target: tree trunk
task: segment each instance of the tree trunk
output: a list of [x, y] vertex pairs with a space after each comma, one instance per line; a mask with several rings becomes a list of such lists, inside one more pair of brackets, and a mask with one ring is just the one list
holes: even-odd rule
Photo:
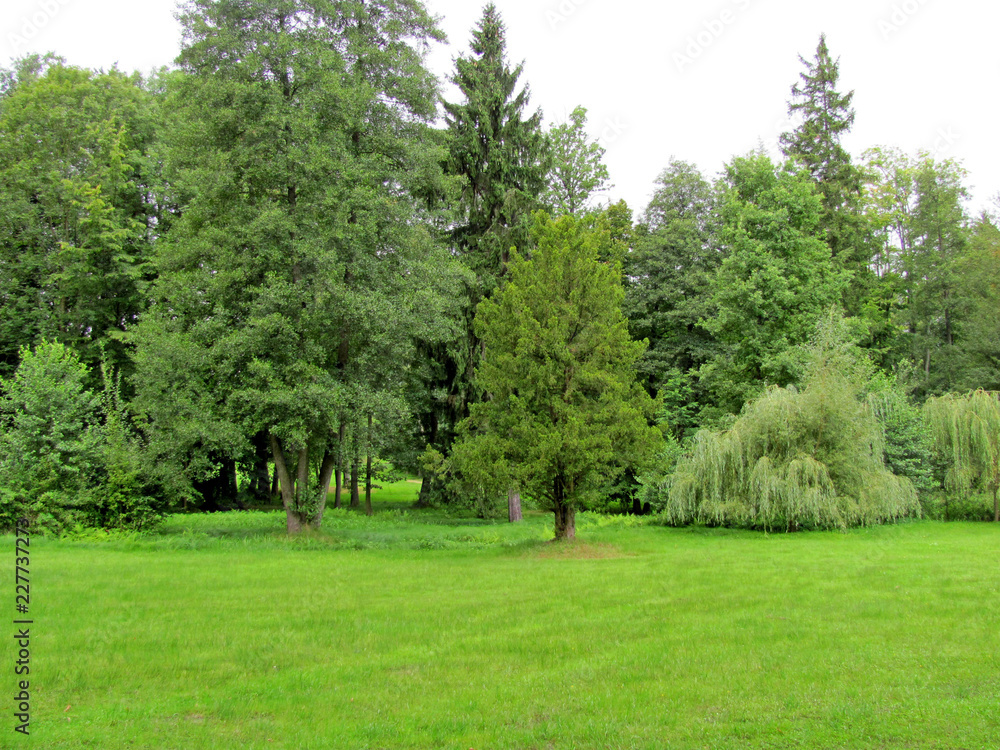
[[359, 478], [360, 464], [360, 446], [355, 433], [352, 440], [351, 480], [351, 494], [350, 507], [356, 510], [360, 508]]
[[309, 453], [308, 448], [303, 448], [299, 450], [297, 458], [297, 472], [296, 483], [294, 488], [295, 506], [297, 512], [301, 518], [305, 515], [308, 504], [308, 498], [309, 477], [308, 473], [309, 461]]
[[295, 507], [294, 498], [293, 483], [289, 474], [280, 441], [271, 433], [269, 440], [275, 465], [275, 471], [279, 483], [283, 505], [286, 511], [286, 517], [287, 533], [291, 535], [300, 533], [302, 529], [301, 519]]
[[226, 459], [223, 463], [223, 470], [225, 478], [225, 499], [229, 500], [235, 503], [237, 501], [239, 493], [237, 467], [235, 459]]
[[521, 506], [521, 500], [519, 490], [513, 486], [508, 489], [508, 511], [509, 523], [518, 522], [523, 520], [523, 516]]
[[372, 434], [373, 418], [370, 413], [368, 416], [368, 428], [366, 446], [366, 469], [365, 492], [366, 512], [368, 516], [373, 516], [373, 511], [371, 499], [372, 487]]
[[343, 458], [346, 435], [346, 422], [342, 417], [338, 431], [335, 477], [335, 494], [334, 507], [339, 508], [342, 506], [341, 497], [343, 486], [343, 471], [344, 463]]
[[998, 500], [998, 486], [993, 486], [994, 512], [994, 521], [1000, 524], [1000, 500]]
[[427, 508], [431, 507], [431, 497], [433, 492], [434, 476], [423, 476], [417, 502], [414, 507], [419, 508]]
[[251, 485], [251, 496], [258, 502], [266, 502], [269, 496], [268, 492], [271, 479], [268, 467], [268, 447], [265, 433], [258, 433], [253, 440], [254, 452], [254, 475]]
[[323, 459], [320, 471], [319, 486], [319, 494], [316, 510], [314, 514], [312, 524], [314, 528], [319, 528], [322, 522], [332, 477], [336, 463], [334, 449], [328, 448], [324, 453]]
[[553, 482], [553, 496], [555, 520], [555, 540], [575, 540], [575, 507], [567, 502], [566, 489], [562, 476], [557, 476]]
[[571, 541], [575, 539], [575, 508], [569, 505], [563, 504], [555, 507], [555, 539]]
[[275, 466], [272, 479], [270, 491], [270, 499], [274, 499], [278, 494], [280, 490], [279, 472], [278, 471], [277, 466]]

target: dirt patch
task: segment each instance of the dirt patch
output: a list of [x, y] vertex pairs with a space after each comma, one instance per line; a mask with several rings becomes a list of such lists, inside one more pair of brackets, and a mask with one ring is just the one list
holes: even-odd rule
[[621, 550], [612, 545], [604, 543], [593, 543], [578, 541], [551, 541], [532, 551], [531, 556], [550, 559], [608, 559], [621, 558], [626, 556]]

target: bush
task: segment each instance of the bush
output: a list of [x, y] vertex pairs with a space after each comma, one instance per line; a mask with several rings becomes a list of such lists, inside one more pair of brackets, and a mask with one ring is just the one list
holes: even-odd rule
[[20, 352], [21, 362], [13, 377], [0, 384], [4, 395], [0, 404], [0, 489], [0, 524], [9, 529], [20, 516], [42, 529], [58, 532], [66, 525], [86, 524], [91, 499], [89, 491], [96, 483], [102, 446], [99, 401], [85, 386], [88, 371], [72, 350], [59, 343], [42, 342], [33, 352], [25, 346]]
[[938, 488], [939, 483], [935, 479], [935, 462], [933, 438], [919, 408], [909, 402], [902, 390], [892, 379], [880, 373], [874, 377], [868, 386], [867, 402], [883, 429], [885, 441], [885, 464], [893, 474], [909, 479], [922, 497]]
[[1, 383], [0, 418], [4, 433], [0, 436], [0, 526], [10, 529], [18, 518], [26, 518], [34, 527], [57, 534], [81, 527], [144, 530], [166, 510], [165, 503], [157, 500], [147, 477], [142, 446], [129, 427], [128, 417], [119, 397], [118, 381], [106, 376], [103, 410], [101, 400], [84, 386], [88, 373], [74, 351], [59, 343], [42, 342], [34, 351], [22, 348], [20, 365], [11, 380]]

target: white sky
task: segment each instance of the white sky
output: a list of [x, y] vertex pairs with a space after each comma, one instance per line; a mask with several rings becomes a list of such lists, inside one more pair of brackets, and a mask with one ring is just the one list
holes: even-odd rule
[[[920, 147], [961, 161], [969, 173], [973, 212], [987, 206], [1000, 190], [1000, 151], [996, 126], [1000, 48], [994, 39], [1000, 23], [1000, 4], [963, 0], [724, 0], [714, 2], [613, 0], [495, 0], [505, 22], [511, 61], [526, 61], [522, 81], [530, 84], [532, 108], [541, 107], [547, 124], [564, 120], [576, 105], [587, 106], [590, 134], [602, 140], [613, 184], [610, 199], [625, 198], [638, 216], [654, 188], [654, 180], [672, 156], [694, 163], [710, 177], [728, 160], [761, 144], [776, 154], [777, 135], [791, 127], [785, 112], [790, 89], [802, 68], [797, 55], [812, 59], [820, 32], [825, 32], [832, 54], [840, 59], [841, 91], [855, 90], [856, 126], [844, 144], [856, 157], [870, 145], [892, 145], [914, 154]], [[0, 63], [33, 51], [55, 51], [77, 66], [147, 70], [172, 62], [179, 49], [180, 29], [173, 17], [175, 0], [5, 0], [0, 23]], [[482, 3], [456, 0], [425, 0], [449, 38], [448, 46], [437, 45], [428, 62], [441, 79], [451, 73], [453, 56], [467, 51], [471, 30], [481, 14]]]

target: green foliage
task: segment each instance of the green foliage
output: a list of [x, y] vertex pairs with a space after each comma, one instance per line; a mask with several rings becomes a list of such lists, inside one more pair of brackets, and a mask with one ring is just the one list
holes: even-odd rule
[[541, 199], [554, 215], [577, 214], [585, 210], [592, 197], [611, 188], [608, 171], [602, 160], [606, 150], [596, 142], [588, 142], [585, 128], [587, 110], [579, 105], [572, 111], [568, 122], [553, 126], [548, 133], [551, 155], [551, 169], [546, 190]]
[[669, 523], [681, 524], [694, 522], [768, 529], [835, 528], [889, 522], [920, 513], [916, 492], [910, 480], [892, 475], [883, 462], [885, 435], [874, 413], [861, 397], [871, 369], [851, 351], [840, 325], [823, 324], [811, 348], [801, 389], [772, 387], [746, 407], [729, 431], [699, 431], [687, 456], [680, 461], [670, 483], [665, 515]]
[[134, 427], [128, 409], [122, 398], [121, 373], [112, 375], [106, 361], [102, 367], [104, 376], [102, 446], [101, 462], [102, 470], [98, 485], [93, 489], [95, 522], [98, 527], [125, 530], [143, 531], [155, 524], [169, 508], [169, 503], [165, 501], [163, 489], [156, 484], [156, 475], [151, 469], [150, 455]]
[[924, 406], [924, 414], [934, 439], [935, 449], [947, 465], [944, 481], [945, 490], [960, 497], [966, 496], [974, 489], [986, 490], [992, 494], [994, 502], [994, 520], [1000, 522], [1000, 501], [997, 494], [1000, 489], [1000, 393], [980, 390], [964, 394], [949, 393], [929, 399]]
[[841, 138], [849, 132], [856, 116], [852, 107], [853, 91], [842, 95], [837, 89], [839, 78], [839, 62], [830, 55], [825, 36], [821, 34], [813, 62], [800, 58], [806, 70], [800, 74], [801, 81], [791, 87], [792, 99], [788, 106], [788, 114], [801, 116], [801, 123], [793, 132], [781, 134], [780, 140], [785, 156], [796, 161], [806, 169], [815, 183], [822, 202], [819, 226], [838, 266], [850, 273], [849, 285], [845, 286], [843, 303], [849, 314], [856, 315], [862, 308], [870, 286], [877, 281], [868, 268], [874, 249], [872, 231], [862, 211], [862, 175], [841, 143]]
[[106, 364], [103, 402], [86, 387], [88, 370], [73, 349], [59, 343], [42, 342], [33, 350], [24, 347], [15, 376], [2, 384], [4, 395], [0, 408], [0, 423], [3, 427], [0, 448], [0, 527], [9, 527], [17, 518], [25, 517], [47, 531], [59, 533], [68, 530], [90, 528], [144, 530], [154, 523], [167, 508], [151, 477], [149, 458], [133, 428], [120, 392], [120, 377], [110, 378]]
[[836, 265], [820, 234], [821, 200], [807, 174], [790, 164], [777, 168], [765, 154], [757, 153], [734, 159], [725, 172], [727, 185], [721, 211], [723, 225], [721, 235], [727, 254], [712, 282], [717, 316], [703, 324], [726, 348], [702, 368], [702, 379], [707, 379], [719, 404], [735, 413], [768, 384], [783, 386], [798, 380], [801, 368], [794, 355], [794, 347], [809, 341], [817, 323], [831, 307], [839, 303], [848, 274]]
[[669, 426], [674, 435], [681, 436], [699, 423], [701, 410], [711, 399], [699, 377], [698, 369], [719, 354], [719, 347], [705, 323], [716, 315], [713, 297], [713, 281], [724, 256], [718, 244], [718, 194], [694, 166], [673, 159], [657, 180], [658, 187], [644, 214], [625, 262], [625, 297], [623, 305], [633, 338], [648, 340], [648, 347], [637, 366], [641, 379], [651, 393], [658, 393], [672, 406]]
[[19, 347], [56, 339], [73, 347], [90, 368], [92, 386], [99, 381], [98, 363], [103, 355], [109, 357], [117, 368], [128, 366], [124, 348], [114, 335], [128, 328], [146, 305], [144, 292], [151, 276], [150, 245], [156, 223], [157, 166], [151, 158], [157, 127], [154, 99], [143, 78], [114, 70], [98, 73], [67, 66], [57, 59], [32, 59], [19, 63], [19, 72], [0, 110], [0, 376], [11, 374], [16, 366]]
[[345, 430], [368, 441], [367, 421], [396, 425], [407, 416], [403, 396], [415, 336], [435, 341], [436, 294], [452, 277], [449, 257], [433, 240], [425, 223], [427, 198], [444, 153], [433, 137], [423, 146], [435, 113], [436, 83], [423, 64], [422, 45], [442, 36], [420, 2], [246, 2], [191, 0], [181, 15], [186, 43], [179, 59], [183, 74], [170, 79], [171, 124], [167, 146], [169, 174], [185, 210], [157, 251], [156, 305], [132, 337], [137, 346], [137, 409], [149, 425], [153, 453], [183, 472], [177, 488], [190, 494], [192, 483], [253, 452], [258, 435], [269, 446], [279, 475], [290, 531], [321, 522], [326, 495], [318, 491], [345, 452], [340, 438]]
[[449, 135], [449, 153], [447, 173], [462, 177], [463, 183], [459, 207], [460, 218], [453, 233], [453, 241], [467, 264], [479, 276], [476, 300], [490, 294], [505, 271], [511, 247], [526, 249], [531, 223], [531, 212], [538, 207], [538, 198], [545, 187], [548, 157], [540, 110], [524, 118], [530, 95], [528, 87], [517, 90], [523, 62], [510, 69], [506, 55], [506, 30], [495, 4], [488, 3], [472, 36], [471, 56], [458, 56], [452, 81], [464, 95], [463, 103], [443, 103]]
[[20, 352], [21, 363], [12, 378], [0, 382], [4, 396], [0, 406], [0, 494], [0, 527], [9, 528], [21, 517], [47, 530], [57, 531], [67, 525], [92, 523], [93, 500], [89, 491], [96, 483], [101, 460], [102, 438], [99, 422], [99, 399], [86, 388], [87, 368], [72, 349], [59, 342], [43, 342], [33, 350], [23, 346]]
[[899, 383], [882, 373], [876, 373], [866, 388], [868, 405], [883, 428], [885, 440], [885, 466], [895, 475], [909, 479], [920, 494], [922, 500], [938, 486], [934, 476], [934, 463], [933, 440], [919, 408], [908, 399]]
[[594, 501], [601, 486], [624, 466], [642, 466], [660, 441], [657, 429], [648, 426], [655, 412], [655, 403], [636, 382], [634, 368], [644, 344], [630, 340], [621, 308], [622, 291], [619, 267], [598, 261], [600, 247], [608, 242], [607, 234], [589, 229], [569, 215], [552, 221], [545, 213], [536, 215], [535, 250], [530, 260], [513, 256], [509, 282], [490, 299], [483, 301], [477, 310], [476, 329], [486, 350], [476, 378], [489, 397], [473, 407], [463, 443], [456, 447], [454, 459], [464, 474], [472, 476], [509, 475], [525, 493], [548, 504], [556, 514], [556, 536], [572, 535], [572, 516], [576, 509]]
[[880, 264], [889, 285], [885, 308], [901, 328], [897, 348], [923, 371], [917, 390], [920, 397], [966, 387], [977, 388], [991, 385], [991, 327], [996, 317], [993, 305], [997, 295], [991, 284], [997, 261], [987, 222], [976, 225], [974, 240], [970, 242], [970, 225], [962, 204], [967, 197], [965, 169], [952, 160], [938, 161], [924, 151], [911, 158], [896, 149], [872, 149], [866, 153], [869, 212], [881, 238]]

